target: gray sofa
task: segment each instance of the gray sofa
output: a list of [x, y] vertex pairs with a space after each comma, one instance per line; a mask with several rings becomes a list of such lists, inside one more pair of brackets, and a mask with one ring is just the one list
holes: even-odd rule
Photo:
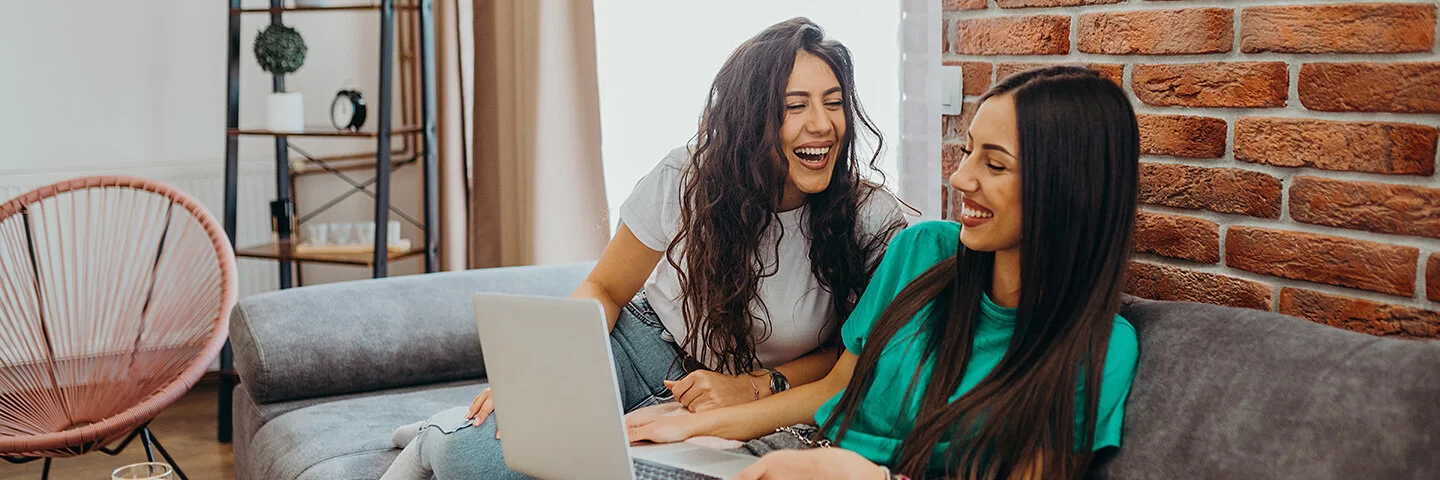
[[[1096, 463], [1094, 477], [1122, 479], [1177, 478], [1437, 478], [1440, 474], [1440, 342], [1375, 338], [1276, 314], [1197, 304], [1135, 300], [1122, 312], [1140, 332], [1141, 356], [1126, 414], [1122, 449]], [[484, 370], [469, 295], [479, 291], [566, 295], [587, 275], [589, 263], [431, 274], [300, 288], [243, 298], [232, 314], [231, 331], [240, 383], [234, 397], [234, 456], [237, 479], [377, 479], [398, 451], [390, 445], [391, 428], [467, 402], [482, 388]]]

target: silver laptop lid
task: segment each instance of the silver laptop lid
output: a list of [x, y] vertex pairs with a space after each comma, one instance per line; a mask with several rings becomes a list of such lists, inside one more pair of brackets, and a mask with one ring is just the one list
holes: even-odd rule
[[474, 295], [474, 306], [484, 362], [491, 386], [505, 462], [512, 470], [540, 478], [558, 480], [631, 480], [633, 473], [613, 359], [601, 305], [596, 300], [480, 293]]

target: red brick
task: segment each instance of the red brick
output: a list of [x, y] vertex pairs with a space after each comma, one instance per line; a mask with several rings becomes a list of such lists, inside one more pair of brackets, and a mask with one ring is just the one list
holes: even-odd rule
[[1126, 291], [1132, 295], [1155, 300], [1196, 302], [1261, 310], [1269, 310], [1273, 299], [1274, 288], [1267, 284], [1223, 275], [1201, 272], [1180, 268], [1142, 262], [1131, 262], [1128, 271]]
[[962, 88], [964, 95], [982, 95], [990, 88], [993, 65], [987, 62], [953, 61], [944, 61], [943, 64], [947, 66], [958, 66], [962, 67], [962, 73], [963, 77]]
[[942, 146], [942, 182], [948, 183], [949, 178], [958, 168], [959, 163], [963, 154], [961, 151], [962, 144], [945, 142]]
[[1429, 257], [1426, 272], [1426, 286], [1427, 298], [1432, 301], [1440, 302], [1440, 253], [1432, 253]]
[[1111, 80], [1118, 85], [1123, 85], [1123, 65], [1117, 64], [1105, 64], [1089, 63], [1085, 64], [1067, 63], [1033, 63], [998, 63], [995, 68], [997, 81], [1001, 81], [1010, 75], [1037, 68], [1059, 65], [1080, 65], [1095, 70], [1106, 78]]
[[1232, 10], [1216, 8], [1197, 8], [1180, 10], [1158, 10], [1092, 13], [1082, 14], [1077, 23], [1077, 50], [1086, 53], [1124, 55], [1139, 54], [1163, 55], [1219, 53], [1231, 51], [1234, 39]]
[[1285, 278], [1348, 287], [1410, 297], [1414, 293], [1419, 251], [1415, 248], [1315, 234], [1238, 226], [1229, 229], [1225, 239], [1226, 265], [1230, 267]]
[[957, 21], [951, 45], [954, 53], [965, 55], [1060, 55], [1070, 53], [1070, 16], [1036, 15], [963, 19]]
[[942, 124], [944, 132], [944, 138], [963, 142], [970, 123], [978, 109], [978, 104], [973, 102], [967, 102], [962, 105], [962, 110], [960, 115], [948, 115], [942, 116]]
[[1141, 154], [1163, 155], [1192, 158], [1218, 158], [1224, 155], [1226, 148], [1227, 124], [1225, 120], [1216, 118], [1178, 115], [1160, 115], [1142, 114], [1137, 117], [1139, 127]]
[[1210, 107], [1233, 108], [1282, 107], [1286, 105], [1289, 81], [1286, 63], [1281, 62], [1238, 62], [1226, 63], [1135, 65], [1132, 74], [1132, 89], [1138, 99], [1147, 104], [1159, 106]]
[[997, 4], [1002, 8], [1055, 7], [1078, 6], [1089, 5], [1112, 4], [1122, 3], [1127, 0], [997, 0]]
[[1235, 128], [1235, 156], [1237, 160], [1287, 167], [1309, 167], [1327, 170], [1393, 174], [1432, 175], [1435, 171], [1435, 159], [1440, 129], [1422, 125], [1375, 122], [1344, 122], [1287, 118], [1245, 117], [1237, 120]]
[[1308, 290], [1287, 287], [1282, 289], [1280, 299], [1280, 312], [1312, 321], [1348, 330], [1380, 336], [1395, 336], [1419, 338], [1440, 338], [1440, 312], [1327, 294]]
[[942, 33], [941, 37], [942, 43], [942, 55], [952, 51], [950, 40], [954, 34], [955, 22], [949, 19], [942, 19]]
[[1436, 5], [1421, 4], [1377, 3], [1335, 5], [1273, 6], [1246, 8], [1241, 13], [1241, 51], [1245, 53], [1273, 52], [1286, 53], [1385, 53], [1430, 52], [1435, 45]]
[[1319, 111], [1351, 111], [1417, 113], [1440, 113], [1440, 62], [1422, 63], [1313, 63], [1303, 65], [1300, 70], [1298, 87], [1299, 99], [1306, 108]]
[[1281, 210], [1281, 183], [1279, 179], [1263, 173], [1230, 168], [1205, 168], [1183, 165], [1148, 163], [1141, 164], [1140, 200], [1144, 203], [1190, 209], [1205, 209], [1222, 213], [1241, 214], [1265, 218], [1278, 218]]
[[985, 9], [987, 8], [987, 4], [986, 0], [943, 0], [942, 7], [942, 11], [978, 10]]
[[1135, 229], [1135, 249], [1141, 252], [1211, 264], [1219, 263], [1219, 232], [1217, 223], [1186, 216], [1143, 212], [1137, 214]]
[[1289, 190], [1290, 216], [1299, 222], [1384, 233], [1440, 238], [1440, 189], [1365, 182], [1348, 182], [1308, 176], [1295, 177]]
[[963, 193], [952, 188], [949, 188], [947, 182], [947, 188], [949, 191], [949, 219], [956, 220], [958, 221], [959, 216], [959, 212], [961, 212], [963, 200]]
[[950, 190], [947, 182], [940, 187], [942, 197], [940, 206], [941, 210], [941, 219], [951, 220], [953, 219], [950, 215], [951, 209], [949, 208], [950, 202], [949, 196]]

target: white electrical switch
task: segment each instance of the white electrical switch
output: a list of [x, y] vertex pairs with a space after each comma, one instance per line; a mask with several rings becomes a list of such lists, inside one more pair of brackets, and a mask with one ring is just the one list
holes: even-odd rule
[[941, 89], [942, 93], [941, 104], [941, 113], [945, 115], [959, 115], [962, 109], [963, 101], [963, 78], [961, 66], [941, 66]]

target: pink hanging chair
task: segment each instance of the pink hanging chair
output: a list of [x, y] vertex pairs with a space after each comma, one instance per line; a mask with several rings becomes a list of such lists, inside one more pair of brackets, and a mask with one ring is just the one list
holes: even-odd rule
[[[0, 205], [0, 456], [14, 463], [45, 458], [45, 476], [54, 457], [78, 456], [98, 449], [114, 455], [139, 434], [152, 461], [151, 443], [174, 465], [167, 451], [152, 439], [146, 423], [190, 389], [213, 363], [226, 338], [229, 313], [236, 302], [236, 266], [227, 235], [196, 199], [163, 184], [134, 177], [102, 176], [70, 180], [34, 190]], [[106, 446], [124, 439], [114, 450]]]

